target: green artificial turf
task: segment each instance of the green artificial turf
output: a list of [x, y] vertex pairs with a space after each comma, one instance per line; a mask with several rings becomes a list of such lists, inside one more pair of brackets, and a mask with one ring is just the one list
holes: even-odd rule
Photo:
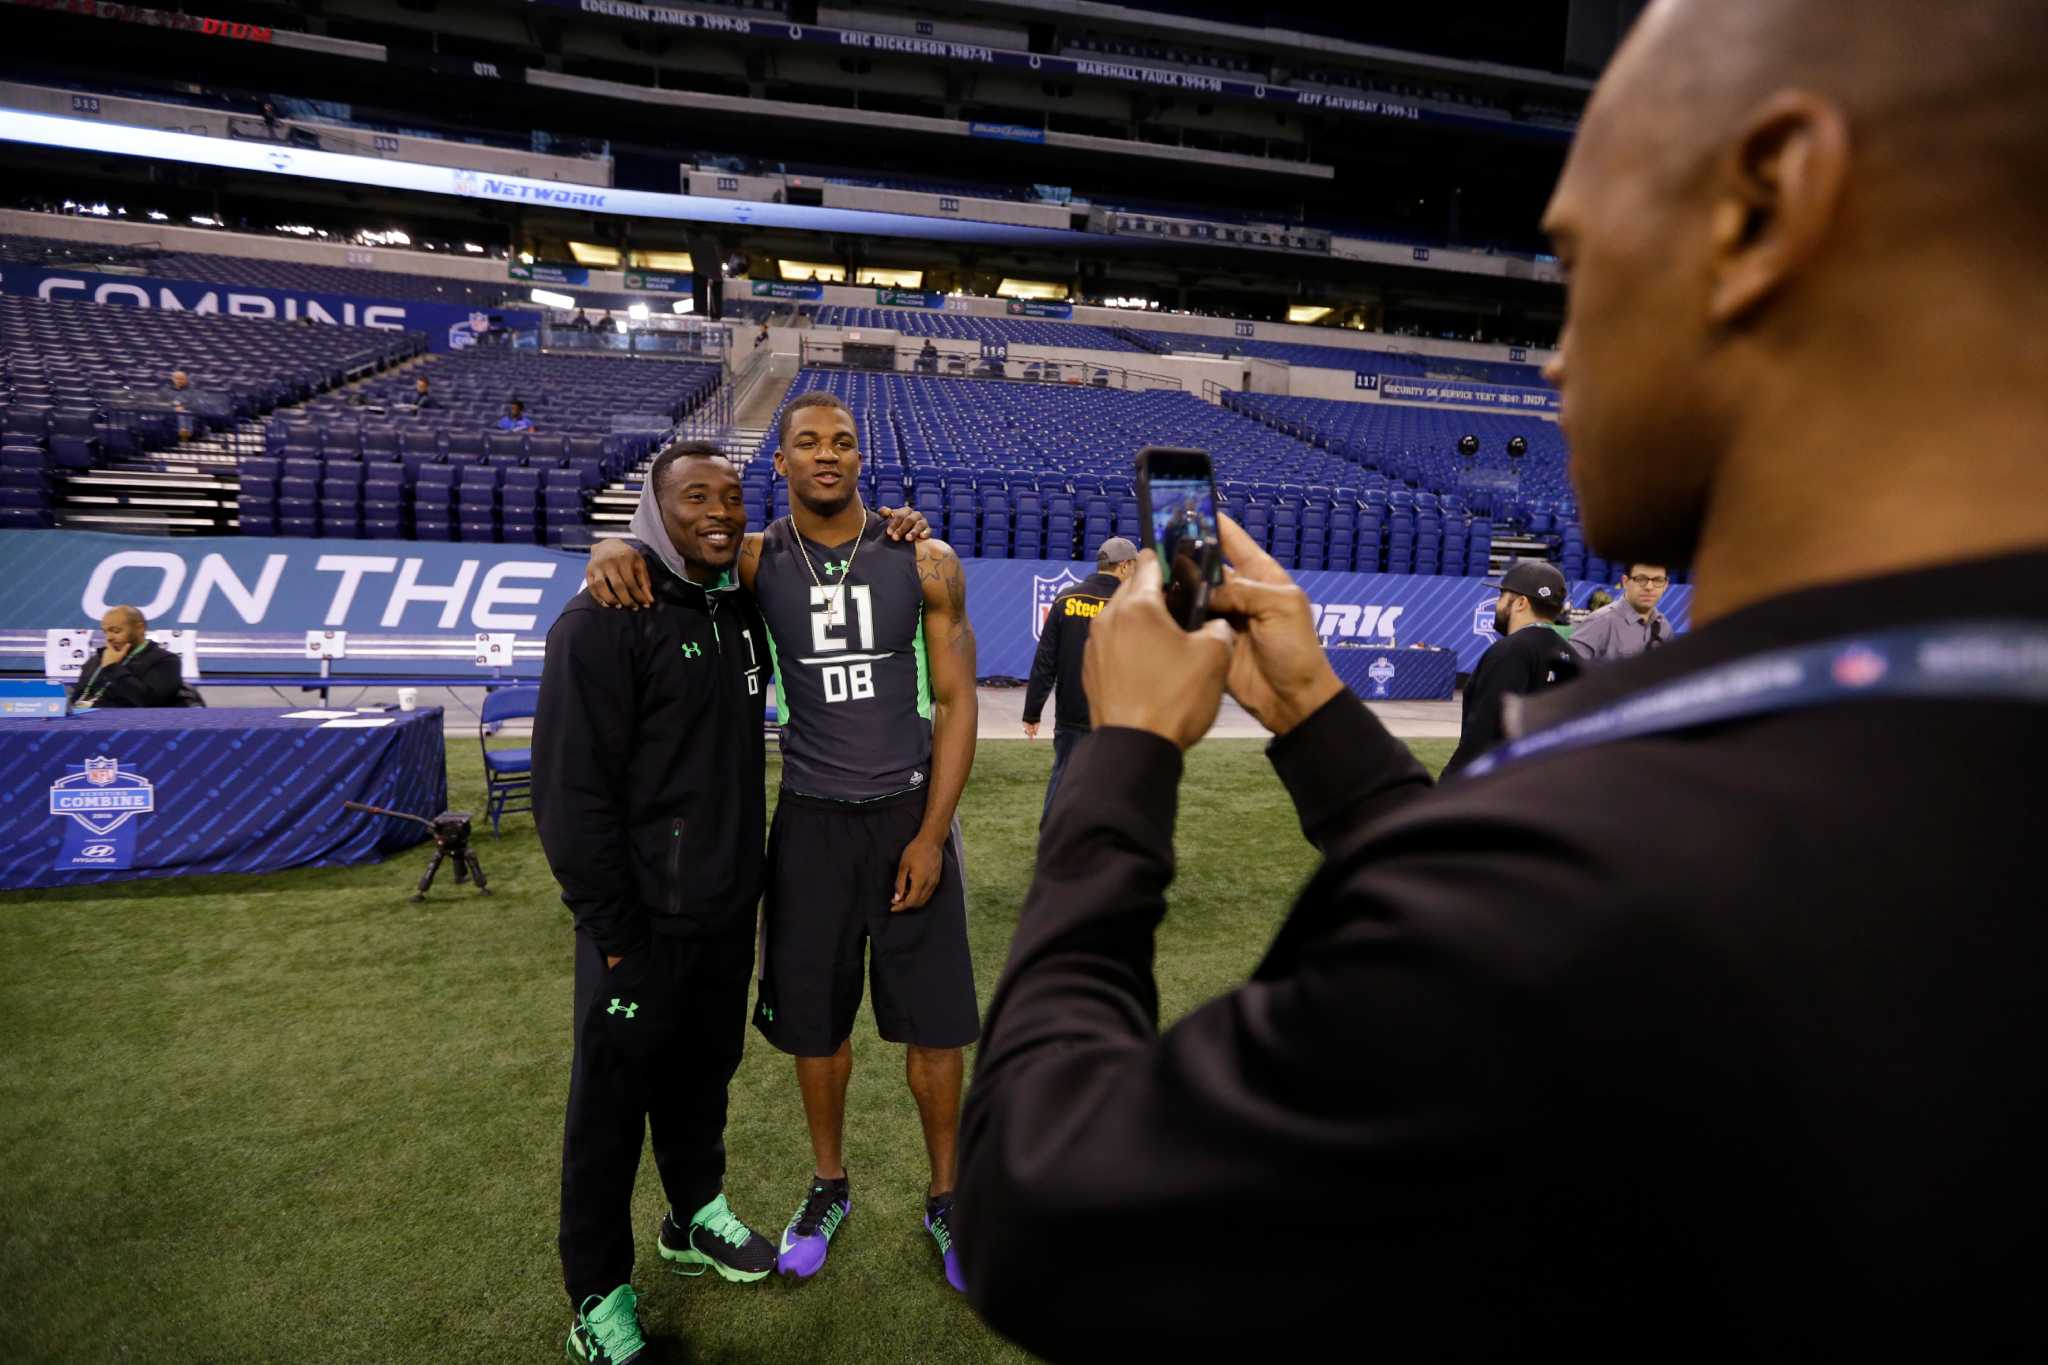
[[[424, 906], [408, 900], [425, 855], [415, 852], [380, 866], [130, 883], [0, 895], [0, 935], [8, 967], [0, 987], [0, 1356], [10, 1360], [387, 1362], [557, 1360], [569, 1318], [554, 1242], [570, 1025], [572, 932], [527, 815], [480, 842], [493, 897], [442, 879]], [[743, 1286], [674, 1276], [652, 1254], [663, 1198], [647, 1159], [634, 1202], [642, 1322], [672, 1360], [781, 1362], [999, 1361], [1025, 1358], [986, 1331], [940, 1277], [936, 1252], [920, 1225], [927, 1167], [898, 1049], [879, 1041], [865, 1006], [855, 1036], [846, 1149], [857, 1205], [818, 1278]], [[1314, 861], [1258, 742], [1217, 740], [1190, 753], [1179, 828], [1180, 870], [1157, 955], [1163, 1019], [1170, 1021], [1246, 976]], [[1050, 743], [983, 742], [962, 808], [978, 990], [987, 1003], [1028, 883]], [[774, 1237], [802, 1194], [811, 1160], [790, 1063], [751, 1032], [732, 1094], [727, 1191], [742, 1218]], [[451, 802], [480, 810], [483, 778], [475, 746], [450, 742]], [[1413, 747], [1436, 770], [1453, 744], [1423, 741]]]

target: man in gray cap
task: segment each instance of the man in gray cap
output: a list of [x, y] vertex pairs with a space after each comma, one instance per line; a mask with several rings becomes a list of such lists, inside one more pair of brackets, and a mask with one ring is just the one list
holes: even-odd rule
[[1462, 738], [1444, 773], [1447, 778], [1503, 739], [1502, 708], [1506, 697], [1527, 694], [1579, 675], [1578, 655], [1552, 627], [1566, 604], [1567, 585], [1560, 570], [1546, 561], [1525, 559], [1514, 562], [1500, 580], [1494, 620], [1496, 632], [1503, 637], [1485, 651], [1464, 690]]
[[1065, 764], [1074, 747], [1093, 727], [1082, 680], [1082, 665], [1091, 624], [1112, 595], [1135, 572], [1139, 551], [1129, 539], [1119, 536], [1106, 539], [1098, 549], [1096, 573], [1055, 597], [1043, 624], [1023, 707], [1023, 727], [1028, 738], [1036, 739], [1047, 694], [1057, 688], [1054, 740], [1054, 760], [1045, 799], [1048, 808], [1058, 787]]

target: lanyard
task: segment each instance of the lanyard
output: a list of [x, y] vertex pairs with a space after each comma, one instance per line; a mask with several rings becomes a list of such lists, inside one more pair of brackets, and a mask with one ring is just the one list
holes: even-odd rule
[[[1990, 699], [2048, 703], [2048, 627], [2031, 620], [1980, 620], [1846, 637], [1761, 654], [1654, 687], [1597, 710], [1510, 741], [1467, 765], [1462, 776], [1472, 779], [1530, 757], [1774, 713], [1867, 698], [1975, 700]], [[1505, 698], [1510, 729], [1524, 698]]]
[[106, 676], [110, 671], [138, 658], [150, 648], [151, 642], [146, 640], [134, 649], [126, 653], [115, 664], [101, 667], [96, 672], [91, 684], [73, 705], [82, 706], [93, 706], [99, 696], [105, 692], [110, 683]]

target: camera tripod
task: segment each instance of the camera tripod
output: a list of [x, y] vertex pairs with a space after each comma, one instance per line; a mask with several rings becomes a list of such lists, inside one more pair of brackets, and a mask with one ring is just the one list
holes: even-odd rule
[[351, 801], [343, 801], [345, 807], [363, 812], [412, 821], [428, 827], [434, 840], [435, 850], [413, 897], [414, 902], [423, 901], [444, 861], [453, 860], [455, 881], [458, 886], [472, 878], [480, 894], [490, 894], [484, 870], [477, 855], [470, 847], [471, 817], [468, 812], [445, 812], [431, 820], [405, 812], [394, 811]]

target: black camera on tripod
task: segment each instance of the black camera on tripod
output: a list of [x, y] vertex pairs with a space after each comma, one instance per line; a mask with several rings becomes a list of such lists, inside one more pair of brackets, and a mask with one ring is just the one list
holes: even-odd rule
[[432, 835], [435, 851], [413, 897], [414, 902], [423, 901], [444, 861], [453, 861], [455, 865], [455, 880], [458, 885], [473, 879], [480, 894], [490, 894], [481, 862], [470, 846], [472, 816], [466, 812], [444, 812], [430, 820], [410, 813], [394, 811], [351, 801], [343, 801], [346, 808], [415, 822], [426, 826]]

